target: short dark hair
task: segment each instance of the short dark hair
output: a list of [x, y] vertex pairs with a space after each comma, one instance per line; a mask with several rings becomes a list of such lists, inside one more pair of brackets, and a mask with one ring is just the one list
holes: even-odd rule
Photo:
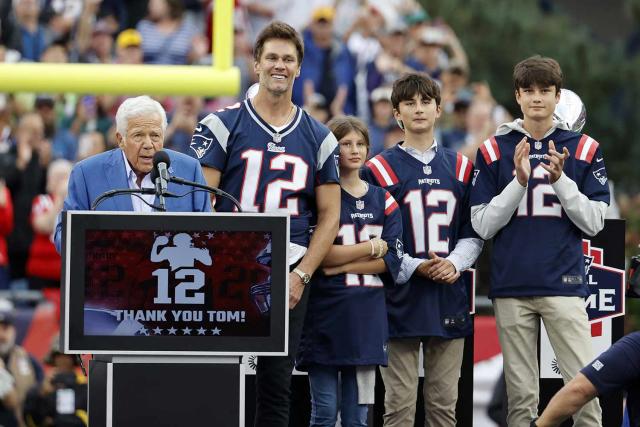
[[539, 55], [535, 55], [519, 62], [514, 68], [513, 77], [515, 90], [517, 91], [522, 88], [529, 88], [534, 86], [543, 87], [555, 86], [556, 94], [562, 89], [563, 75], [560, 65], [555, 59], [548, 57], [543, 57]]
[[368, 130], [366, 124], [358, 118], [353, 116], [336, 116], [327, 123], [327, 127], [329, 128], [336, 138], [339, 141], [352, 131], [354, 131], [361, 134], [367, 146], [367, 151], [369, 151], [370, 142]]
[[394, 109], [398, 110], [400, 102], [410, 100], [417, 94], [421, 95], [423, 99], [429, 100], [434, 99], [438, 107], [441, 101], [440, 87], [435, 81], [426, 74], [418, 73], [412, 73], [404, 76], [394, 82], [391, 97], [391, 101]]
[[301, 64], [304, 56], [304, 47], [303, 42], [298, 32], [292, 26], [280, 21], [273, 21], [262, 30], [257, 37], [254, 49], [254, 61], [259, 61], [263, 51], [264, 45], [268, 40], [275, 39], [281, 39], [289, 41], [293, 43], [296, 49], [298, 58], [298, 63]]

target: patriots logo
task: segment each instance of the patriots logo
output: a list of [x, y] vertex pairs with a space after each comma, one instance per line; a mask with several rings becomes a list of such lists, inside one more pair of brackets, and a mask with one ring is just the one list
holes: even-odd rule
[[396, 256], [397, 254], [398, 258], [402, 258], [404, 253], [402, 240], [396, 239], [395, 247], [396, 251]]
[[203, 157], [212, 144], [213, 138], [208, 138], [198, 134], [194, 134], [190, 143], [190, 147], [196, 154], [199, 160]]
[[601, 168], [594, 171], [593, 172], [594, 177], [599, 181], [601, 185], [605, 185], [607, 182], [607, 178], [606, 171], [604, 167]]
[[594, 260], [594, 256], [586, 255], [584, 255], [585, 273], [586, 274], [588, 274], [591, 266], [592, 265]]

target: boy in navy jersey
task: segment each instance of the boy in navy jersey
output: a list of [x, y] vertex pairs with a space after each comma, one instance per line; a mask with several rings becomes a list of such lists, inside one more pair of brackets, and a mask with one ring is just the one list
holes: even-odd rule
[[[553, 113], [559, 100], [563, 73], [554, 59], [535, 56], [522, 61], [514, 69], [515, 95], [524, 117], [500, 126], [495, 136], [485, 141], [478, 151], [471, 195], [472, 225], [483, 239], [493, 238], [490, 297], [493, 301], [500, 341], [504, 357], [504, 367], [508, 399], [508, 425], [513, 426], [526, 426], [536, 417], [539, 398], [537, 352], [539, 321], [543, 319], [565, 383], [574, 377], [593, 357], [584, 299], [588, 294], [581, 243], [583, 233], [593, 237], [603, 228], [605, 212], [609, 202], [609, 190], [603, 158], [597, 142], [588, 136], [566, 130], [564, 124], [554, 121]], [[601, 424], [601, 411], [597, 401], [593, 401], [577, 414], [574, 426], [596, 426]]]
[[367, 426], [367, 404], [374, 404], [375, 365], [387, 365], [387, 350], [388, 330], [383, 277], [390, 287], [398, 275], [403, 256], [402, 243], [402, 221], [398, 205], [389, 192], [377, 186], [368, 184], [359, 177], [359, 171], [367, 157], [369, 141], [366, 125], [354, 116], [333, 118], [327, 125], [339, 141], [340, 151], [340, 180], [342, 191], [340, 227], [336, 241], [322, 263], [323, 273], [316, 276], [310, 295], [300, 351], [296, 360], [297, 369], [309, 371], [312, 408], [310, 426], [335, 426], [339, 410], [343, 427]]
[[628, 415], [629, 427], [640, 427], [640, 332], [632, 332], [615, 343], [606, 351], [599, 356], [589, 365], [583, 368], [579, 374], [559, 391], [551, 400], [538, 420], [530, 425], [540, 427], [554, 427], [559, 425], [584, 405], [596, 397], [605, 395], [622, 390], [626, 391], [626, 406]]
[[[291, 214], [290, 245], [290, 263], [292, 270], [289, 276], [290, 293], [289, 334], [289, 357], [262, 357], [258, 359], [256, 382], [256, 408], [255, 425], [261, 427], [279, 426], [288, 427], [291, 373], [304, 319], [310, 278], [328, 251], [337, 233], [340, 210], [340, 192], [336, 159], [338, 155], [337, 141], [328, 129], [290, 101], [294, 79], [299, 75], [304, 52], [299, 34], [290, 26], [281, 22], [272, 22], [257, 37], [254, 53], [254, 69], [259, 78], [259, 88], [255, 97], [205, 117], [196, 127], [191, 144], [191, 155], [200, 159], [208, 185], [220, 188], [236, 197], [241, 202], [244, 212], [281, 212]], [[218, 211], [230, 211], [234, 208], [229, 201], [222, 199], [215, 206]], [[309, 230], [315, 226], [312, 238]]]
[[482, 248], [482, 243], [470, 225], [468, 198], [473, 165], [465, 156], [441, 146], [434, 139], [434, 125], [441, 112], [439, 86], [425, 75], [410, 74], [394, 82], [392, 97], [395, 118], [405, 133], [405, 140], [371, 159], [366, 165], [363, 175], [367, 180], [383, 187], [395, 198], [401, 208], [403, 224], [404, 255], [397, 283], [409, 282], [403, 286], [387, 288], [387, 305], [390, 337], [388, 368], [380, 368], [386, 388], [384, 426], [413, 426], [415, 415], [419, 352], [422, 343], [425, 369], [424, 393], [426, 422], [430, 427], [456, 426], [455, 412], [465, 336], [473, 333], [469, 310], [469, 295], [459, 273], [473, 265]]

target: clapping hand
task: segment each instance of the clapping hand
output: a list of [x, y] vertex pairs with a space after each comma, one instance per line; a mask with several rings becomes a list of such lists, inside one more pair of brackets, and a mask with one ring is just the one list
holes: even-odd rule
[[526, 135], [517, 145], [515, 150], [514, 157], [514, 162], [516, 173], [516, 177], [519, 183], [524, 187], [526, 187], [531, 173], [531, 167], [529, 157], [530, 145], [527, 141]]
[[561, 153], [557, 151], [554, 142], [551, 140], [549, 143], [549, 150], [547, 155], [545, 155], [545, 159], [549, 160], [549, 164], [541, 163], [540, 164], [549, 174], [549, 180], [551, 184], [555, 183], [560, 177], [563, 171], [564, 161], [571, 155], [567, 147], [563, 147], [563, 152]]

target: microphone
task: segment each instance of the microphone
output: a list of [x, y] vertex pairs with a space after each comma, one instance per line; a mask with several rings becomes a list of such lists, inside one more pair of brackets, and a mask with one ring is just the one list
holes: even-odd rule
[[167, 187], [169, 179], [169, 175], [167, 170], [171, 162], [170, 158], [167, 152], [161, 150], [156, 152], [153, 157], [153, 168], [151, 174], [151, 179], [155, 184], [156, 196], [158, 197], [160, 209], [165, 209], [165, 203], [164, 196], [167, 191]]

